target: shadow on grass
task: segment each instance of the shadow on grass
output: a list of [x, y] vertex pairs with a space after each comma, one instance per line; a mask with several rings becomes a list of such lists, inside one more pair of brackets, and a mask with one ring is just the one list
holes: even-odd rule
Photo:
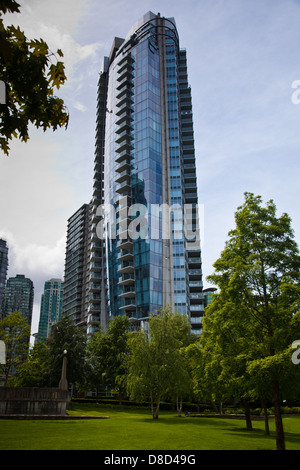
[[[246, 423], [244, 418], [237, 419], [227, 418], [201, 417], [197, 418], [184, 416], [178, 417], [176, 411], [161, 411], [158, 419], [152, 419], [151, 410], [147, 407], [141, 407], [113, 405], [85, 405], [80, 407], [77, 404], [71, 408], [71, 414], [104, 415], [108, 415], [114, 421], [123, 417], [129, 418], [137, 423], [145, 424], [152, 429], [157, 425], [167, 428], [178, 427], [194, 427], [199, 429], [204, 428], [216, 429], [220, 432], [223, 432], [229, 436], [242, 437], [250, 441], [263, 438], [267, 441], [275, 441], [275, 432], [272, 428], [274, 425], [270, 419], [271, 428], [269, 437], [265, 435], [263, 421], [252, 421], [253, 430], [246, 429]], [[285, 439], [290, 448], [300, 448], [300, 432], [293, 433], [285, 431]]]
[[[168, 415], [160, 415], [158, 419], [153, 419], [150, 414], [148, 418], [144, 416], [136, 419], [141, 422], [151, 422], [155, 423], [159, 422], [163, 424], [170, 425], [184, 425], [191, 426], [189, 425], [200, 426], [208, 426], [210, 425], [214, 427], [232, 427], [232, 429], [237, 429], [233, 424], [233, 419], [207, 417], [209, 418], [202, 417], [200, 418], [188, 418], [183, 416], [179, 418], [176, 414], [172, 415], [170, 414]], [[238, 419], [234, 422], [238, 421], [241, 425], [246, 421], [242, 419]]]
[[[239, 437], [245, 437], [250, 440], [259, 438], [263, 438], [267, 441], [270, 441], [274, 443], [274, 450], [275, 448], [276, 434], [276, 430], [270, 430], [270, 434], [266, 436], [264, 429], [255, 428], [251, 429], [235, 427], [228, 427], [227, 429], [223, 428], [226, 434], [234, 435], [238, 438]], [[292, 449], [300, 449], [300, 433], [298, 432], [293, 433], [285, 431], [284, 432], [286, 446]]]

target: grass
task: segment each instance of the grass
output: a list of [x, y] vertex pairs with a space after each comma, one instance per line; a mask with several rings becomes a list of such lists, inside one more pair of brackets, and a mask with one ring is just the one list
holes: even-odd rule
[[[0, 450], [7, 450], [178, 450], [275, 450], [275, 444], [274, 420], [270, 419], [270, 436], [264, 436], [264, 421], [253, 421], [253, 430], [246, 430], [244, 420], [212, 418], [179, 418], [173, 411], [162, 411], [158, 420], [153, 420], [151, 415], [147, 409], [104, 405], [74, 404], [68, 414], [77, 415], [109, 416], [109, 419], [93, 420], [0, 420]], [[283, 417], [287, 450], [300, 450], [300, 416]]]

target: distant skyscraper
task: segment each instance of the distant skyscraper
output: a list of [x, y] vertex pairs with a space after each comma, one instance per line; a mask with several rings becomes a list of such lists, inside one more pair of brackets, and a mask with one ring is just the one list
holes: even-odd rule
[[68, 224], [65, 265], [63, 303], [62, 315], [71, 316], [75, 325], [85, 325], [85, 308], [86, 294], [88, 245], [89, 227], [89, 205], [85, 204], [68, 219]]
[[34, 291], [33, 281], [23, 275], [18, 274], [16, 277], [10, 277], [7, 281], [4, 297], [3, 316], [9, 315], [11, 313], [15, 311], [19, 312], [26, 318], [29, 325], [31, 328], [32, 312], [33, 309]]
[[44, 292], [41, 297], [40, 317], [39, 321], [39, 325], [37, 337], [37, 341], [47, 338], [50, 334], [52, 326], [56, 324], [61, 317], [62, 312], [63, 292], [63, 282], [59, 279], [51, 279], [46, 281], [44, 287]]
[[3, 300], [7, 276], [8, 266], [8, 249], [6, 240], [0, 239], [0, 319], [1, 317], [3, 302]]
[[[127, 314], [134, 322], [144, 320], [167, 304], [189, 317], [193, 333], [199, 333], [204, 309], [202, 286], [202, 277], [194, 139], [191, 94], [191, 89], [188, 83], [186, 51], [180, 49], [175, 20], [147, 12], [130, 31], [125, 39], [115, 37], [109, 57], [105, 57], [99, 79], [98, 92], [94, 185], [94, 191], [90, 209], [89, 259], [87, 293], [87, 310], [90, 318], [103, 324], [107, 312], [108, 317]], [[164, 219], [162, 207], [170, 211], [170, 217]], [[106, 214], [103, 220], [102, 206]]]

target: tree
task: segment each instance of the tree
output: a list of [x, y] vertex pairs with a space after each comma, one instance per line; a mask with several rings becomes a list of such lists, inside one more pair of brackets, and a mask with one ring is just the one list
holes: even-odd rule
[[46, 343], [48, 350], [48, 356], [46, 368], [46, 373], [48, 377], [48, 386], [52, 386], [57, 387], [61, 377], [62, 364], [65, 349], [67, 352], [67, 379], [69, 383], [75, 384], [84, 381], [86, 370], [85, 356], [86, 350], [86, 334], [83, 328], [78, 327], [74, 325], [71, 318], [66, 316], [62, 316], [61, 320], [54, 325], [50, 336], [47, 340]]
[[63, 57], [63, 53], [59, 48], [56, 52], [57, 56], [49, 50], [47, 43], [42, 39], [28, 40], [20, 28], [12, 25], [5, 28], [1, 16], [7, 12], [20, 13], [19, 4], [14, 0], [2, 0], [0, 4], [0, 81], [5, 82], [6, 96], [5, 103], [0, 104], [0, 147], [5, 154], [9, 155], [9, 140], [18, 137], [25, 142], [29, 139], [28, 124], [32, 123], [38, 128], [42, 127], [44, 131], [48, 128], [55, 130], [59, 127], [67, 127], [69, 116], [63, 101], [54, 95], [54, 88], [59, 89], [66, 79], [63, 62], [57, 60], [56, 56]]
[[237, 307], [235, 303], [224, 297], [224, 293], [214, 294], [214, 299], [205, 312], [205, 316], [203, 320], [203, 327], [198, 348], [189, 348], [187, 352], [193, 365], [193, 375], [196, 386], [203, 398], [211, 400], [216, 407], [218, 401], [220, 406], [219, 412], [222, 413], [222, 402], [238, 398], [244, 406], [247, 429], [252, 429], [249, 403], [253, 395], [253, 386], [247, 366], [249, 361], [257, 357], [261, 357], [259, 347], [253, 337], [252, 325], [244, 322], [248, 312], [241, 304]]
[[276, 215], [276, 207], [272, 199], [263, 208], [261, 196], [255, 196], [251, 193], [245, 193], [245, 203], [237, 209], [235, 216], [236, 228], [228, 233], [230, 238], [226, 243], [219, 259], [214, 263], [215, 273], [208, 277], [210, 281], [219, 287], [223, 310], [230, 301], [237, 316], [237, 321], [240, 321], [245, 329], [244, 334], [250, 335], [249, 345], [253, 355], [251, 359], [256, 360], [260, 359], [273, 364], [268, 370], [275, 412], [276, 434], [276, 447], [281, 450], [285, 448], [283, 427], [280, 407], [281, 403], [281, 381], [277, 364], [282, 363], [278, 359], [290, 346], [296, 331], [294, 327], [293, 317], [299, 311], [300, 289], [300, 259], [298, 247], [294, 239], [290, 217], [285, 213], [278, 217]]
[[158, 419], [161, 400], [169, 393], [174, 394], [180, 398], [182, 394], [186, 391], [186, 385], [182, 382], [188, 380], [185, 367], [187, 364], [185, 356], [180, 351], [193, 341], [190, 328], [190, 324], [186, 316], [176, 312], [172, 312], [169, 307], [164, 307], [160, 314], [150, 316], [148, 331], [137, 331], [132, 333], [128, 341], [130, 352], [127, 358], [128, 369], [127, 382], [128, 391], [131, 398], [142, 402], [150, 399], [153, 420]]
[[116, 390], [120, 400], [122, 400], [122, 394], [126, 391], [124, 359], [128, 352], [127, 338], [130, 326], [128, 317], [117, 316], [109, 322], [108, 328], [104, 331], [100, 330], [95, 333], [89, 341], [87, 345], [87, 362], [89, 369], [89, 383], [96, 388], [100, 385], [106, 385]]
[[29, 353], [28, 359], [17, 367], [17, 372], [15, 380], [14, 385], [18, 387], [47, 387], [49, 382], [47, 374], [48, 364], [48, 350], [46, 345], [44, 341], [40, 341], [33, 346]]
[[26, 360], [28, 354], [30, 334], [30, 327], [27, 322], [26, 318], [24, 318], [20, 312], [15, 311], [4, 317], [0, 322], [0, 340], [4, 341], [6, 349], [6, 364], [0, 364], [1, 375], [3, 375], [5, 379], [5, 385], [7, 385], [12, 372], [14, 372], [17, 366]]

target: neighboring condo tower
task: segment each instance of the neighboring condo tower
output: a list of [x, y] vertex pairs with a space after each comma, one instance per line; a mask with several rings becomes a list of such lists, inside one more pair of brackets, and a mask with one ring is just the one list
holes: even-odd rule
[[6, 240], [0, 239], [0, 320], [2, 315], [3, 301], [5, 290], [7, 276], [8, 266], [8, 248]]
[[130, 31], [125, 39], [115, 37], [109, 57], [105, 57], [99, 79], [98, 92], [94, 186], [93, 198], [90, 204], [90, 231], [89, 235], [86, 318], [88, 333], [93, 333], [93, 325], [100, 322], [104, 327], [107, 318], [125, 314], [135, 322], [143, 321], [167, 304], [189, 317], [193, 333], [199, 333], [201, 328], [201, 318], [204, 312], [195, 156], [191, 94], [187, 76], [186, 51], [180, 49], [175, 20], [147, 12]]

